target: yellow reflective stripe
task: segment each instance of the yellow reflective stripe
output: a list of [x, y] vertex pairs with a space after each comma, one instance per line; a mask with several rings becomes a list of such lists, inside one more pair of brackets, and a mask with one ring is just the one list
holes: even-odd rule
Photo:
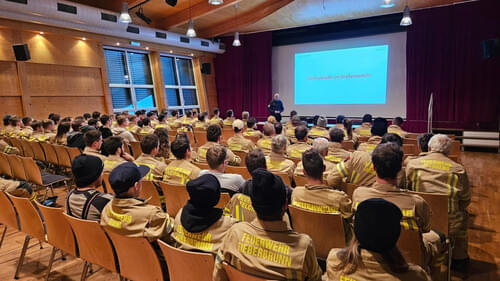
[[291, 149], [291, 154], [290, 156], [294, 158], [301, 158], [302, 156], [302, 154], [304, 151], [293, 149], [292, 151]]
[[341, 162], [342, 160], [343, 162], [343, 159], [339, 157], [331, 155], [327, 155], [326, 157], [325, 155], [325, 159], [330, 162], [337, 163]]
[[233, 151], [241, 151], [243, 150], [243, 146], [241, 144], [235, 143], [230, 143], [229, 145], [229, 149]]
[[341, 175], [341, 176], [345, 178], [346, 176], [347, 178], [347, 170], [346, 170], [344, 162], [342, 161], [337, 164], [337, 169]]
[[236, 215], [235, 213], [236, 217], [236, 220], [240, 221], [238, 220], [240, 220], [239, 211], [240, 209], [238, 205], [235, 206], [236, 212], [235, 211]]
[[105, 160], [104, 163], [104, 168], [107, 169], [113, 169], [115, 166], [117, 162], [118, 161], [109, 160]]
[[458, 176], [452, 173], [450, 173], [448, 177], [448, 181], [447, 183], [449, 191], [449, 200], [448, 204], [449, 208], [449, 213], [453, 213], [455, 211], [454, 198], [455, 198], [457, 194], [456, 190], [456, 186], [458, 181]]
[[148, 173], [144, 178], [144, 179], [149, 180], [153, 180], [154, 178], [153, 171], [156, 167], [156, 165], [152, 164], [137, 162], [134, 163], [138, 166], [141, 165], [149, 167], [150, 169]]
[[300, 201], [292, 200], [292, 205], [300, 208], [319, 213], [338, 214], [340, 213], [338, 208], [332, 207], [333, 206], [319, 205]]

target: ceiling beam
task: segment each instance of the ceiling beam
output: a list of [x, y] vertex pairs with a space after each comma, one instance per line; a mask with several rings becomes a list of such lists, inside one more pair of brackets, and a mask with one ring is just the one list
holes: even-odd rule
[[211, 38], [220, 35], [235, 31], [239, 28], [256, 22], [263, 18], [268, 16], [283, 7], [294, 1], [295, 0], [269, 0], [250, 10], [229, 19], [206, 28], [198, 31], [198, 37], [203, 38]]
[[195, 19], [218, 11], [226, 7], [236, 4], [244, 0], [226, 0], [223, 4], [219, 5], [212, 5], [208, 3], [209, 2], [205, 0], [196, 4], [191, 7], [191, 14], [189, 8], [185, 9], [174, 14], [160, 20], [158, 20], [157, 28], [168, 29], [184, 24], [188, 22], [190, 18]]

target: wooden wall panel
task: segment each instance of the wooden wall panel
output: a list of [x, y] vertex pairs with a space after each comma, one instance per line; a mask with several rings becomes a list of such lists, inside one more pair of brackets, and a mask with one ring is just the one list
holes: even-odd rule
[[15, 56], [13, 50], [12, 45], [17, 44], [23, 42], [21, 41], [16, 41], [13, 36], [14, 32], [12, 29], [0, 28], [0, 60], [11, 61], [15, 61]]
[[12, 96], [13, 97], [5, 96], [0, 96], [0, 116], [3, 118], [4, 115], [8, 114], [20, 116], [23, 116], [21, 98], [20, 96], [16, 97]]
[[46, 118], [50, 112], [55, 112], [61, 114], [62, 117], [70, 116], [71, 117], [81, 115], [86, 112], [92, 113], [90, 112], [96, 111], [105, 112], [104, 97], [37, 97], [33, 96], [31, 99], [32, 105], [32, 111], [31, 115], [35, 118], [39, 119]]
[[205, 89], [205, 93], [208, 104], [208, 109], [207, 107], [206, 111], [210, 112], [213, 108], [218, 107], [217, 96], [217, 91], [215, 81], [215, 76], [214, 59], [213, 55], [209, 55], [211, 56], [203, 56], [199, 58], [200, 64], [207, 63], [211, 64], [211, 73], [210, 75], [202, 74], [202, 78]]
[[2, 96], [20, 96], [21, 94], [19, 87], [17, 71], [16, 62], [0, 61], [0, 83], [1, 87], [0, 94]]
[[26, 63], [27, 89], [31, 96], [103, 96], [103, 91], [102, 87], [100, 70], [99, 68], [81, 67], [58, 65]]

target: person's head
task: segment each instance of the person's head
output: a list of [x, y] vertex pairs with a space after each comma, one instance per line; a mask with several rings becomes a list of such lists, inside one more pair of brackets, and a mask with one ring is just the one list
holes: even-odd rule
[[388, 180], [395, 180], [398, 174], [402, 167], [403, 157], [403, 151], [399, 145], [393, 142], [387, 142], [389, 143], [380, 144], [376, 147], [372, 153], [372, 161], [377, 177], [381, 179]]
[[152, 156], [156, 156], [158, 154], [159, 150], [159, 139], [157, 135], [153, 134], [149, 134], [144, 136], [140, 142], [141, 148], [143, 152], [143, 153], [148, 154]]
[[343, 124], [343, 122], [345, 118], [345, 116], [343, 115], [338, 115], [336, 118], [336, 124]]
[[61, 116], [58, 114], [54, 114], [56, 113], [52, 114], [52, 116], [47, 119], [51, 119], [54, 123], [55, 124], [59, 124], [60, 120], [61, 120]]
[[42, 132], [42, 122], [38, 121], [33, 121], [31, 126], [34, 131], [37, 132]]
[[271, 148], [272, 152], [280, 154], [282, 154], [286, 152], [287, 144], [287, 138], [283, 135], [275, 135], [272, 139], [271, 144]]
[[83, 116], [85, 120], [87, 120], [91, 119], [92, 115], [89, 113], [84, 113]]
[[291, 118], [292, 124], [292, 126], [296, 127], [302, 125], [302, 120], [301, 122], [300, 116], [296, 115]]
[[319, 115], [315, 115], [314, 117], [313, 115], [312, 123], [313, 121], [313, 125], [317, 126], [317, 122], [320, 116]]
[[308, 131], [307, 127], [303, 125], [302, 125], [295, 127], [295, 136], [297, 140], [303, 142], [307, 141]]
[[429, 151], [428, 144], [430, 140], [434, 135], [431, 133], [424, 133], [426, 134], [422, 134], [417, 137], [417, 141], [421, 151], [423, 152], [427, 152]]
[[24, 126], [31, 126], [31, 124], [33, 120], [31, 117], [27, 116], [23, 118], [22, 117], [22, 122]]
[[249, 116], [249, 112], [247, 111], [243, 111], [242, 114], [242, 119], [244, 120], [248, 120]]
[[274, 123], [275, 134], [281, 134], [283, 129], [283, 127], [281, 123], [279, 122], [275, 122], [277, 123]]
[[163, 123], [167, 117], [167, 115], [162, 113], [158, 116], [158, 121], [161, 123]]
[[150, 169], [149, 167], [141, 165], [137, 165], [131, 162], [126, 162], [115, 167], [111, 172], [109, 176], [109, 182], [112, 188], [115, 193], [117, 198], [129, 198], [136, 197], [140, 196], [142, 188], [142, 178], [147, 175]]
[[326, 128], [327, 126], [328, 121], [326, 117], [322, 116], [320, 116], [317, 121], [317, 126], [320, 127]]
[[186, 185], [186, 189], [189, 195], [189, 199], [188, 204], [195, 208], [198, 208], [204, 210], [215, 207], [218, 203], [220, 198], [221, 190], [221, 186], [219, 181], [215, 175], [211, 174], [205, 174], [195, 179], [189, 181]]
[[257, 122], [255, 117], [250, 117], [247, 121], [247, 128], [254, 128], [254, 126], [255, 126]]
[[143, 127], [150, 127], [151, 125], [151, 120], [149, 118], [145, 118], [141, 120], [142, 126]]
[[135, 115], [129, 115], [128, 119], [130, 123], [137, 123], [137, 116]]
[[119, 136], [111, 136], [104, 140], [101, 146], [101, 153], [106, 156], [112, 155], [121, 156], [123, 152], [123, 138]]
[[92, 114], [92, 119], [99, 119], [101, 115], [101, 113], [97, 111], [94, 111]]
[[329, 144], [327, 139], [322, 137], [318, 137], [313, 140], [313, 143], [312, 148], [319, 152], [322, 156], [324, 156], [328, 155], [328, 148]]
[[342, 129], [333, 127], [333, 128], [330, 129], [329, 132], [330, 141], [340, 143], [344, 140], [345, 134], [344, 136], [344, 132]]
[[71, 167], [77, 188], [81, 188], [88, 187], [95, 188], [99, 187], [102, 183], [102, 176], [104, 165], [102, 161], [99, 157], [83, 154], [79, 154], [73, 161]]
[[4, 116], [3, 119], [3, 126], [8, 126], [10, 124], [10, 120], [12, 117], [12, 116], [8, 114]]
[[387, 133], [382, 137], [381, 142], [382, 143], [386, 143], [390, 142], [395, 143], [401, 147], [403, 146], [403, 139], [398, 135], [394, 133]]
[[279, 93], [275, 93], [273, 96], [273, 100], [277, 100], [275, 101], [279, 100], [280, 96], [279, 97]]
[[429, 141], [428, 146], [430, 152], [437, 152], [442, 153], [445, 155], [449, 155], [452, 145], [452, 141], [447, 135], [441, 134], [437, 134], [432, 137]]
[[219, 117], [219, 114], [220, 112], [218, 108], [214, 108], [213, 111], [213, 115], [217, 117]]
[[63, 122], [59, 124], [57, 128], [56, 138], [60, 138], [65, 136], [70, 130], [71, 126], [71, 123], [69, 122]]
[[153, 120], [157, 119], [157, 113], [154, 111], [149, 111], [146, 116], [150, 119]]
[[186, 118], [192, 118], [192, 111], [188, 110], [186, 112]]
[[87, 122], [89, 126], [97, 127], [98, 120], [97, 119], [93, 119], [93, 118], [89, 120], [87, 121], [89, 122]]
[[84, 120], [82, 119], [78, 119], [74, 118], [76, 119], [72, 122], [71, 126], [73, 130], [73, 131], [77, 132], [81, 130], [80, 129], [83, 125], [84, 124]]
[[276, 118], [272, 115], [270, 115], [269, 117], [268, 115], [267, 122], [273, 124], [277, 122]]
[[324, 170], [325, 170], [323, 159], [320, 152], [314, 148], [306, 151], [302, 154], [302, 162], [304, 169], [304, 175], [308, 178], [315, 180], [322, 180]]
[[171, 111], [171, 115], [174, 117], [177, 117], [178, 115], [178, 111], [174, 109], [174, 110]]
[[[20, 120], [19, 118], [14, 116], [14, 118], [13, 116], [10, 120], [10, 125], [14, 127], [19, 126], [20, 126]], [[45, 119], [44, 122], [46, 121]]]
[[213, 125], [208, 126], [207, 131], [207, 141], [210, 142], [219, 142], [221, 139], [222, 131], [219, 125], [215, 124], [211, 124]]
[[165, 151], [169, 151], [169, 146], [170, 146], [169, 142], [168, 131], [166, 128], [156, 128], [154, 132], [155, 135], [158, 136], [160, 147], [159, 152], [161, 153]]
[[211, 147], [207, 150], [206, 157], [207, 162], [211, 170], [216, 170], [222, 172], [224, 172], [226, 167], [228, 163], [227, 156], [227, 149], [223, 146], [218, 144]]
[[100, 131], [95, 129], [89, 131], [84, 134], [84, 138], [85, 146], [88, 147], [92, 148], [96, 150], [99, 150], [101, 146], [102, 142], [102, 135]]
[[388, 123], [386, 119], [381, 117], [378, 117], [374, 119], [373, 126], [372, 125], [371, 132], [372, 136], [378, 136], [382, 137], [383, 135], [387, 133], [387, 129]]
[[171, 151], [176, 158], [176, 159], [180, 160], [189, 158], [191, 154], [191, 150], [189, 141], [187, 138], [181, 137], [177, 137], [171, 144]]
[[290, 113], [290, 119], [297, 115], [298, 114], [296, 110], [292, 110]]
[[281, 178], [262, 168], [258, 168], [252, 172], [252, 187], [250, 193], [251, 202], [258, 219], [266, 221], [278, 221], [282, 220], [283, 215], [287, 208], [287, 197], [286, 188]]
[[122, 127], [126, 127], [130, 124], [129, 123], [128, 119], [124, 116], [121, 116], [117, 118], [117, 122], [118, 126], [124, 128]]
[[399, 117], [395, 117], [392, 121], [392, 124], [395, 125], [402, 127], [400, 126], [402, 125], [404, 121], [403, 118]]
[[276, 134], [275, 130], [275, 126], [274, 128], [273, 124], [267, 123], [265, 124], [264, 124], [263, 128], [263, 132], [265, 136], [274, 136]]
[[198, 121], [203, 122], [205, 122], [207, 114], [206, 113], [206, 112], [203, 113], [198, 116]]
[[262, 150], [258, 148], [255, 148], [247, 154], [247, 157], [245, 158], [245, 162], [247, 169], [250, 174], [255, 170], [259, 168], [266, 169], [267, 169], [266, 159], [264, 154]]
[[237, 119], [233, 121], [232, 126], [233, 129], [236, 134], [241, 133], [242, 133], [242, 131], [244, 127], [244, 122], [242, 120], [238, 119]]
[[370, 114], [365, 114], [362, 119], [362, 122], [365, 123], [371, 123], [372, 121], [372, 115]]
[[232, 118], [233, 116], [233, 111], [234, 110], [230, 109], [226, 111], [226, 117], [228, 118]]
[[195, 108], [191, 110], [193, 118], [198, 118], [199, 113], [199, 109]]
[[43, 120], [42, 124], [44, 131], [52, 131], [54, 128], [54, 121], [53, 121], [50, 119], [46, 119], [44, 120]]
[[105, 115], [105, 114], [101, 116], [100, 117], [100, 121], [102, 125], [102, 126], [106, 127], [110, 126], [112, 121], [109, 115]]

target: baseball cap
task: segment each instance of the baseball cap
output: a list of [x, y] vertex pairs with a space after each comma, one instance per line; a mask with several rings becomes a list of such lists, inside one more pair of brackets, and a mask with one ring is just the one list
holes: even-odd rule
[[219, 181], [215, 175], [211, 174], [205, 174], [195, 179], [191, 180], [186, 184], [186, 188], [188, 193], [190, 197], [189, 201], [195, 206], [207, 208], [214, 207], [219, 202], [220, 196], [220, 191], [221, 187]]
[[131, 162], [126, 162], [114, 168], [110, 174], [109, 178], [109, 182], [115, 194], [120, 194], [127, 191], [137, 182], [141, 180], [144, 176], [148, 174], [150, 168], [142, 165], [138, 166]]
[[77, 187], [84, 187], [89, 185], [99, 178], [101, 176], [104, 166], [102, 160], [98, 157], [85, 154], [81, 154], [75, 158], [72, 163], [71, 169], [73, 174], [75, 178], [75, 183]]
[[237, 118], [234, 122], [233, 120], [232, 128], [233, 126], [233, 130], [235, 128], [239, 130], [242, 130], [244, 126], [244, 124], [242, 120], [238, 119]]

